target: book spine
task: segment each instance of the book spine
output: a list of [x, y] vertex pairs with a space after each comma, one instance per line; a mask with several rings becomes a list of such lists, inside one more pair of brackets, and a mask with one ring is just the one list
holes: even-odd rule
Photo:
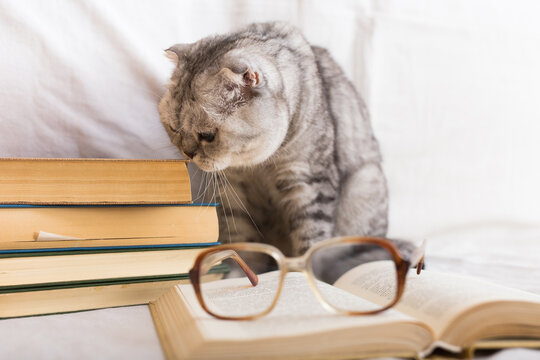
[[180, 244], [162, 244], [150, 245], [114, 246], [90, 247], [77, 247], [55, 248], [31, 249], [22, 249], [0, 250], [0, 258], [4, 258], [17, 256], [18, 257], [27, 255], [28, 256], [43, 256], [66, 255], [80, 254], [103, 253], [120, 251], [124, 252], [131, 251], [141, 251], [185, 249], [200, 248], [204, 248], [222, 244], [220, 242], [216, 241], [217, 242]]
[[191, 188], [190, 179], [185, 161], [164, 160], [86, 159], [32, 159], [28, 158], [12, 159], [0, 159], [0, 204], [104, 204], [191, 203]]
[[129, 249], [147, 249], [155, 247], [178, 247], [183, 244], [191, 246], [199, 246], [218, 242], [219, 228], [216, 208], [217, 204], [208, 204], [177, 204], [172, 206], [164, 205], [153, 206], [149, 205], [98, 206], [78, 205], [64, 206], [30, 205], [8, 205], [0, 206], [0, 254], [5, 254], [32, 251], [59, 251], [65, 247], [65, 251], [84, 250]]
[[8, 293], [0, 294], [0, 319], [72, 312], [114, 307], [146, 304], [158, 298], [170, 288], [178, 284], [187, 282], [187, 280], [176, 279], [172, 280], [128, 284], [100, 285], [96, 286], [21, 292]]

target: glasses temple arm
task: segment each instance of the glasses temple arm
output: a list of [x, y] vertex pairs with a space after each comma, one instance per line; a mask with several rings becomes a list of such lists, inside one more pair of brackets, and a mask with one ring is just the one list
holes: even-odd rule
[[416, 265], [416, 273], [420, 275], [423, 266], [425, 251], [426, 245], [426, 241], [424, 240], [412, 253], [410, 257], [410, 262], [412, 266]]
[[[245, 262], [238, 254], [235, 250], [223, 250], [209, 255], [205, 258], [207, 264], [214, 264], [220, 262], [229, 258], [233, 259], [242, 269], [254, 287], [258, 284], [258, 277], [255, 273]], [[209, 270], [209, 265], [202, 264], [201, 267], [201, 273], [204, 274]]]

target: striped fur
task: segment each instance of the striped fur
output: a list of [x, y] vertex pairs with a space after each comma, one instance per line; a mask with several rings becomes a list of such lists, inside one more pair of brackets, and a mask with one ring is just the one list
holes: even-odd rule
[[221, 202], [220, 215], [220, 241], [254, 241], [274, 244], [289, 255], [299, 255], [316, 242], [337, 235], [362, 234], [385, 236], [387, 228], [387, 191], [378, 144], [373, 134], [365, 105], [339, 67], [326, 50], [310, 45], [296, 28], [284, 23], [264, 23], [251, 25], [237, 33], [207, 37], [191, 45], [176, 45], [169, 50], [177, 64], [166, 93], [159, 104], [161, 119], [174, 144], [212, 178], [205, 193]]

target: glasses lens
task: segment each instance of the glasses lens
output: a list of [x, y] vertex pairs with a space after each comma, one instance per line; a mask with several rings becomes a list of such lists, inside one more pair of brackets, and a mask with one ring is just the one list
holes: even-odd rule
[[[230, 250], [219, 250], [206, 255], [201, 264], [200, 282], [203, 300], [208, 310], [217, 315], [227, 317], [241, 317], [254, 316], [262, 313], [269, 309], [277, 294], [280, 278], [280, 273], [276, 259], [272, 256], [262, 251]], [[222, 277], [211, 274], [217, 270], [226, 274]]]
[[311, 259], [311, 266], [316, 279], [317, 288], [325, 301], [334, 307], [343, 311], [358, 312], [367, 312], [379, 310], [391, 304], [397, 296], [398, 290], [398, 277], [395, 263], [390, 252], [380, 245], [361, 243], [340, 243], [321, 248], [314, 252]]

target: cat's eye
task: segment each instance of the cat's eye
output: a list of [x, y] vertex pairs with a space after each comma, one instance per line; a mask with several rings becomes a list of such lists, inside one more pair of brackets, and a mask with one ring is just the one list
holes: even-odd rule
[[214, 141], [215, 137], [215, 133], [199, 133], [198, 136], [199, 141], [203, 141], [203, 140], [210, 143], [210, 142]]

